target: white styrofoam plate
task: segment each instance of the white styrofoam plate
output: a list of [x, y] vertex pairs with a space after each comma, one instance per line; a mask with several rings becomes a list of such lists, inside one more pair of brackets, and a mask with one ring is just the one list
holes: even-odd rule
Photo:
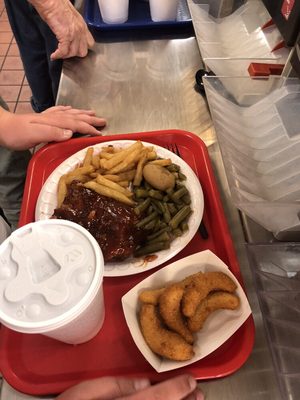
[[[189, 230], [180, 237], [173, 240], [169, 249], [158, 252], [155, 260], [144, 263], [144, 259], [130, 258], [122, 262], [115, 262], [105, 263], [105, 267], [104, 276], [110, 277], [125, 276], [142, 272], [157, 267], [170, 259], [180, 252], [191, 240], [197, 231], [203, 216], [204, 204], [203, 192], [199, 180], [193, 171], [186, 162], [176, 155], [165, 148], [150, 143], [142, 142], [146, 146], [154, 146], [158, 156], [164, 158], [169, 158], [175, 163], [180, 166], [181, 171], [187, 178], [185, 182], [185, 186], [189, 191], [191, 198], [191, 206], [193, 213], [189, 220]], [[60, 177], [74, 169], [77, 165], [83, 161], [87, 149], [82, 149], [67, 159], [56, 168], [48, 178], [41, 189], [36, 205], [35, 216], [35, 220], [47, 219], [51, 217], [57, 205], [57, 188]], [[121, 147], [127, 147], [135, 142], [130, 140], [119, 140], [100, 143], [93, 146], [95, 154], [101, 151], [101, 148], [110, 145]]]

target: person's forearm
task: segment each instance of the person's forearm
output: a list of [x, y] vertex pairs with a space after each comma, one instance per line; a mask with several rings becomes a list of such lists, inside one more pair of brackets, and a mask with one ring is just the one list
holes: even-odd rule
[[28, 0], [36, 9], [38, 12], [41, 18], [47, 22], [48, 22], [49, 18], [53, 17], [54, 16], [55, 18], [59, 17], [59, 18], [63, 17], [64, 12], [68, 12], [69, 8], [65, 6], [67, 5], [66, 0]]
[[46, 7], [51, 9], [51, 8], [55, 7], [56, 4], [59, 3], [59, 0], [28, 0], [28, 2], [32, 4], [35, 7]]
[[1, 117], [5, 111], [4, 109], [0, 104], [0, 119]]
[[34, 6], [38, 11], [39, 13], [40, 11], [42, 12], [46, 10], [50, 11], [55, 9], [59, 4], [59, 0], [28, 0], [28, 2]]
[[2, 146], [6, 147], [6, 135], [8, 135], [8, 133], [6, 129], [6, 118], [9, 113], [10, 115], [9, 111], [5, 110], [0, 104], [0, 146]]

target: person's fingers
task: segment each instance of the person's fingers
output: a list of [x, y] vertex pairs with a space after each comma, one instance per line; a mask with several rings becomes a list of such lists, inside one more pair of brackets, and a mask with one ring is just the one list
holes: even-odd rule
[[82, 109], [72, 108], [72, 106], [65, 106], [59, 105], [61, 106], [54, 106], [47, 109], [40, 114], [60, 113], [58, 114], [69, 115], [84, 115], [95, 116], [95, 111], [93, 110]]
[[79, 132], [77, 133], [85, 134], [89, 135], [96, 136], [102, 135], [102, 132], [98, 130], [94, 127], [90, 125], [85, 123], [81, 123], [78, 128], [73, 132]]
[[51, 61], [58, 60], [62, 58], [64, 58], [60, 55], [62, 54], [60, 49], [56, 49], [52, 54], [51, 52], [50, 59]]
[[100, 124], [94, 123], [92, 124], [88, 122], [82, 121], [84, 120], [78, 121], [68, 121], [66, 118], [65, 121], [60, 122], [60, 121], [55, 122], [51, 121], [42, 120], [38, 121], [39, 120], [32, 120], [31, 123], [33, 124], [37, 124], [47, 126], [51, 126], [56, 127], [62, 129], [66, 129], [71, 130], [74, 132], [82, 133], [83, 134], [100, 135], [101, 133], [100, 129], [105, 125], [98, 123]]
[[67, 140], [71, 138], [73, 134], [73, 132], [71, 130], [56, 128], [57, 130], [57, 134], [56, 132], [55, 138], [51, 139], [51, 141], [56, 141], [58, 142]]
[[[93, 127], [100, 128], [104, 128], [102, 127], [106, 126], [106, 121], [105, 119], [92, 116], [81, 115], [74, 121], [76, 121], [76, 125], [77, 129], [81, 129], [81, 124], [85, 124], [89, 125]], [[82, 125], [82, 128], [84, 128], [84, 125]], [[64, 125], [60, 125], [61, 127]]]
[[[94, 110], [90, 110], [80, 109], [70, 108], [67, 112], [68, 115], [77, 115], [75, 114], [79, 115], [83, 114], [92, 116], [96, 116], [94, 115], [96, 114]], [[64, 111], [63, 109], [62, 111]]]
[[69, 54], [68, 52], [67, 58], [72, 57], [79, 56], [80, 38], [80, 36], [74, 38], [70, 43]]
[[67, 112], [63, 112], [51, 114], [33, 114], [30, 121], [31, 123], [35, 123], [47, 125], [54, 126], [61, 128], [71, 129], [72, 131], [76, 131], [81, 132], [81, 129], [85, 131], [81, 133], [87, 133], [86, 130], [88, 128], [96, 134], [93, 127], [102, 127], [106, 125], [106, 120], [92, 115], [82, 114], [83, 113], [77, 114], [68, 115], [68, 110]]
[[204, 396], [201, 390], [199, 389], [195, 389], [191, 394], [187, 396], [184, 400], [204, 400]]
[[53, 60], [68, 58], [69, 57], [70, 49], [70, 42], [68, 41], [61, 41], [60, 43], [59, 41], [58, 48], [50, 55], [50, 59]]
[[87, 38], [88, 48], [90, 48], [90, 49], [94, 46], [95, 42], [95, 41], [91, 33], [89, 32], [91, 31], [87, 31]]
[[[71, 130], [72, 132], [76, 132], [84, 134], [97, 135], [101, 135], [101, 132], [98, 130], [93, 126], [87, 122], [82, 121], [77, 121], [73, 119], [69, 121], [66, 117], [62, 122], [58, 117], [56, 122], [51, 119], [50, 120], [44, 119], [32, 119], [30, 123], [35, 124], [47, 126], [55, 128]], [[103, 126], [101, 125], [95, 125], [98, 126]]]
[[69, 129], [60, 128], [52, 126], [47, 125], [37, 124], [35, 127], [34, 131], [32, 134], [31, 139], [34, 143], [34, 145], [38, 144], [42, 142], [49, 142], [54, 141], [58, 142], [67, 140], [71, 138], [73, 134], [73, 131]]
[[[71, 117], [76, 123], [84, 122], [91, 125], [95, 127], [104, 127], [106, 124], [106, 120], [102, 118], [91, 115], [81, 114], [76, 115], [75, 113], [75, 115]], [[62, 121], [62, 125], [64, 122], [65, 121]], [[69, 116], [67, 117], [69, 118], [70, 118]], [[66, 119], [66, 116], [64, 116], [65, 117]]]
[[85, 37], [81, 37], [79, 42], [78, 53], [77, 55], [80, 57], [85, 57], [87, 55], [88, 51], [88, 45]]
[[124, 396], [130, 395], [138, 390], [142, 390], [150, 385], [149, 379], [132, 379], [109, 377], [104, 377], [96, 379], [93, 380], [85, 381], [77, 385], [72, 387], [57, 397], [57, 400], [95, 400], [99, 399], [104, 400], [114, 400], [117, 398], [121, 398]]
[[65, 106], [59, 105], [61, 106], [54, 106], [47, 109], [40, 114], [42, 114], [56, 112], [60, 111], [64, 112], [67, 111], [72, 110], [72, 106]]
[[138, 392], [130, 396], [124, 396], [119, 398], [119, 400], [137, 400], [152, 399], [175, 400], [183, 400], [189, 395], [195, 391], [197, 384], [195, 379], [188, 375], [181, 375], [163, 382], [159, 383], [155, 385]]
[[45, 125], [37, 125], [30, 128], [30, 126], [27, 127], [27, 131], [22, 139], [17, 141], [18, 142], [13, 142], [11, 148], [18, 150], [25, 150], [33, 147], [38, 144], [43, 143], [54, 141], [58, 142], [70, 139], [72, 137], [73, 131]]

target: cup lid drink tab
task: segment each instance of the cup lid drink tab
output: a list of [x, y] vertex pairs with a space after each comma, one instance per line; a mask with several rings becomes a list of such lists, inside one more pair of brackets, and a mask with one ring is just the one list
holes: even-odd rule
[[104, 264], [102, 253], [96, 241], [89, 232], [77, 224], [67, 221], [54, 219], [31, 223], [15, 231], [0, 245], [0, 319], [3, 324], [14, 330], [26, 333], [44, 333], [60, 327], [75, 319], [91, 301], [102, 284]]

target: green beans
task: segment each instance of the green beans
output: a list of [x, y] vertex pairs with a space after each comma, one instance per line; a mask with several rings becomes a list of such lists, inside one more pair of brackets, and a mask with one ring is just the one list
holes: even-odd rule
[[182, 200], [183, 200], [185, 204], [190, 204], [191, 202], [191, 198], [189, 193], [185, 194], [182, 198]]
[[188, 189], [187, 191], [186, 187], [182, 186], [182, 187], [174, 192], [171, 197], [173, 201], [177, 201], [182, 197], [187, 194], [188, 194]]
[[143, 227], [151, 221], [156, 218], [157, 214], [158, 215], [156, 211], [153, 212], [148, 216], [143, 219], [136, 224], [137, 227], [139, 228]]
[[150, 239], [147, 243], [147, 244], [151, 245], [150, 244], [158, 242], [163, 242], [170, 241], [171, 238], [168, 232], [166, 231], [165, 231], [159, 235], [151, 240], [150, 242]]
[[167, 203], [168, 208], [170, 212], [171, 216], [175, 215], [177, 212], [178, 211], [176, 207], [173, 203]]
[[164, 196], [160, 191], [154, 189], [150, 189], [148, 192], [148, 195], [153, 198], [158, 200], [162, 200]]
[[180, 228], [183, 233], [187, 231], [188, 231], [189, 227], [188, 228], [188, 223], [184, 221], [180, 223]]
[[157, 205], [156, 202], [153, 200], [152, 199], [151, 205], [152, 207], [157, 213], [162, 215], [163, 213], [163, 211], [158, 203]]
[[157, 222], [157, 221], [158, 220], [154, 219], [152, 220], [145, 225], [144, 228], [146, 230], [152, 230], [154, 229]]
[[176, 183], [174, 189], [161, 190], [155, 189], [143, 179], [140, 185], [133, 190], [134, 195], [133, 199], [138, 203], [134, 209], [136, 214], [140, 219], [135, 226], [146, 231], [146, 239], [144, 243], [135, 253], [136, 258], [144, 255], [151, 254], [170, 247], [171, 242], [177, 237], [184, 235], [188, 230], [188, 221], [189, 217], [192, 212], [190, 194], [183, 181], [187, 178], [181, 173], [179, 165], [171, 164], [166, 168], [176, 176]]
[[152, 240], [159, 236], [160, 235], [165, 232], [170, 232], [170, 227], [166, 226], [157, 231], [153, 233], [148, 235], [147, 238], [147, 240], [151, 241]]
[[178, 177], [180, 181], [182, 181], [187, 179], [185, 175], [180, 172], [178, 172]]
[[168, 223], [169, 223], [171, 219], [171, 215], [168, 207], [166, 203], [163, 203], [164, 208], [163, 217], [165, 222]]
[[182, 207], [173, 217], [169, 223], [169, 224], [172, 229], [176, 229], [181, 222], [189, 216], [192, 211], [190, 206], [186, 205], [187, 206]]
[[180, 171], [180, 167], [176, 164], [172, 164], [166, 167], [170, 172], [176, 172]]
[[144, 246], [136, 250], [134, 254], [135, 257], [140, 257], [148, 254], [152, 254], [157, 252], [158, 251], [164, 250], [170, 248], [170, 242], [159, 242], [155, 243], [152, 243]]
[[147, 198], [149, 195], [147, 190], [142, 188], [137, 188], [134, 193], [137, 199], [138, 198]]
[[182, 236], [183, 231], [182, 233], [181, 229], [177, 228], [173, 230], [173, 234], [175, 237], [179, 237]]
[[151, 200], [148, 196], [146, 199], [137, 206], [134, 209], [134, 210], [137, 215], [141, 215], [150, 205], [151, 204]]

